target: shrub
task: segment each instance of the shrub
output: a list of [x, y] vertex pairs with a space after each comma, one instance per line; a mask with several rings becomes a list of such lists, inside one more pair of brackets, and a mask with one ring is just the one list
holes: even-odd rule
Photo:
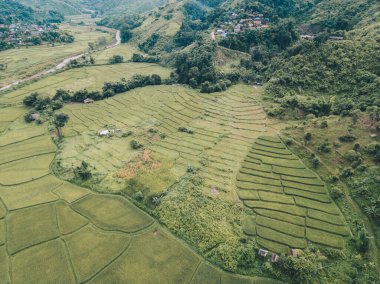
[[293, 140], [289, 138], [285, 140], [285, 144], [288, 146], [291, 146], [293, 144]]
[[340, 175], [342, 176], [340, 177], [347, 178], [353, 176], [354, 172], [352, 168], [353, 167], [347, 167], [343, 169]]
[[309, 132], [307, 132], [304, 136], [304, 140], [307, 141], [311, 141], [312, 137], [312, 134]]
[[29, 106], [34, 106], [35, 102], [36, 102], [39, 95], [37, 92], [35, 92], [31, 94], [23, 99], [23, 101], [24, 105]]
[[359, 143], [355, 143], [353, 149], [354, 151], [358, 152], [360, 149], [360, 144]]
[[327, 128], [328, 126], [328, 124], [326, 120], [323, 120], [320, 125], [320, 128]]
[[33, 116], [34, 112], [27, 112], [29, 113], [25, 113], [24, 118], [24, 119], [26, 123], [30, 123], [30, 122], [34, 121], [34, 117]]
[[134, 198], [138, 201], [140, 202], [141, 201], [144, 199], [144, 194], [140, 191], [139, 191], [135, 193]]
[[279, 117], [283, 116], [285, 112], [285, 108], [282, 107], [278, 105], [272, 105], [268, 108], [265, 108], [265, 110], [269, 117], [270, 116], [275, 117]]
[[123, 138], [131, 136], [133, 133], [132, 131], [128, 131], [128, 132], [122, 134], [122, 137], [125, 137]]
[[140, 54], [134, 53], [132, 57], [132, 62], [136, 62], [138, 63], [142, 62], [151, 63], [158, 63], [160, 61], [159, 58], [155, 57], [144, 57], [144, 56]]
[[311, 120], [315, 118], [316, 116], [313, 114], [307, 114], [306, 117], [307, 120]]
[[37, 99], [34, 104], [33, 106], [34, 106], [36, 110], [43, 110], [47, 109], [50, 105], [51, 103], [51, 99], [49, 97], [45, 97], [43, 98], [37, 98]]
[[69, 101], [71, 100], [71, 96], [70, 92], [62, 89], [58, 89], [57, 91], [56, 89], [56, 94], [54, 95], [53, 100], [60, 100], [64, 102]]
[[335, 200], [340, 199], [343, 195], [343, 193], [341, 189], [337, 187], [332, 187], [330, 190], [330, 194], [333, 199]]
[[192, 166], [188, 166], [187, 168], [187, 172], [190, 173], [196, 173], [198, 169], [196, 167]]
[[180, 132], [188, 133], [189, 134], [193, 134], [194, 132], [194, 131], [185, 127], [179, 127], [178, 130]]
[[330, 175], [328, 178], [328, 181], [331, 183], [335, 183], [340, 179], [338, 177], [334, 175]]
[[132, 140], [130, 143], [131, 147], [136, 150], [137, 149], [139, 149], [143, 147], [143, 144], [136, 140]]
[[376, 142], [374, 142], [369, 144], [364, 147], [364, 152], [368, 154], [372, 157], [374, 161], [379, 162], [380, 162], [380, 143]]
[[349, 150], [349, 151], [345, 153], [343, 157], [344, 157], [345, 160], [351, 163], [356, 162], [361, 159], [361, 157], [360, 153], [356, 152], [353, 150]]
[[330, 153], [331, 151], [330, 143], [329, 142], [325, 142], [323, 143], [320, 145], [319, 145], [317, 149], [319, 149], [317, 150], [323, 153]]
[[57, 110], [62, 108], [63, 106], [63, 102], [60, 100], [53, 100], [50, 105], [51, 106], [53, 110]]
[[367, 232], [363, 227], [359, 232], [356, 241], [357, 248], [360, 252], [364, 253], [368, 251], [369, 247], [369, 240]]
[[357, 139], [355, 135], [349, 134], [345, 135], [339, 137], [339, 141], [344, 142], [352, 142], [356, 140]]
[[311, 163], [313, 168], [318, 168], [319, 164], [320, 166], [320, 161], [317, 157], [313, 157], [315, 158], [312, 158]]
[[247, 245], [242, 251], [238, 262], [238, 266], [244, 268], [248, 269], [254, 267], [255, 263], [255, 256], [256, 256], [254, 247], [251, 245]]
[[90, 177], [91, 179], [92, 174], [89, 168], [89, 164], [87, 162], [83, 161], [82, 161], [81, 165], [75, 168], [74, 171], [75, 176], [80, 179], [84, 181], [89, 179]]
[[115, 64], [122, 63], [124, 60], [123, 56], [119, 55], [116, 55], [112, 56], [109, 60], [109, 64]]

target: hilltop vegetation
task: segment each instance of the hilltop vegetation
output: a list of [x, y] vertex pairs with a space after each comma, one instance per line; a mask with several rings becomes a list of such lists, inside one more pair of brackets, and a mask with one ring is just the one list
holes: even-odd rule
[[41, 11], [36, 11], [33, 9], [18, 2], [11, 0], [0, 1], [0, 24], [10, 25], [16, 23], [32, 23], [39, 24], [54, 23], [58, 23], [63, 21], [63, 15], [56, 10], [50, 9], [43, 12]]
[[111, 1], [103, 0], [51, 0], [47, 1], [41, 0], [21, 0], [20, 2], [37, 10], [47, 11], [50, 10], [55, 10], [59, 11], [65, 15], [92, 14], [95, 16], [99, 15], [108, 14], [136, 14], [148, 11], [154, 8], [165, 4], [165, 0], [144, 0], [140, 1], [132, 0], [115, 0]]

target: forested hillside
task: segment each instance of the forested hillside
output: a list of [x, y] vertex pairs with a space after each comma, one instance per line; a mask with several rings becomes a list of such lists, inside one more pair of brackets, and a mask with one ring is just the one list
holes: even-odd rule
[[30, 7], [23, 5], [16, 1], [10, 0], [5, 0], [0, 2], [0, 24], [4, 24], [7, 25], [15, 23], [55, 23], [63, 21], [63, 15], [55, 10], [51, 9], [44, 11], [36, 11]]
[[133, 0], [113, 0], [109, 1], [105, 0], [52, 0], [48, 1], [42, 0], [22, 0], [19, 2], [38, 10], [57, 10], [66, 15], [90, 14], [91, 13], [95, 15], [102, 14], [133, 14], [145, 12], [162, 5], [167, 2], [164, 0], [143, 0], [139, 1]]
[[[370, 0], [348, 1], [342, 6], [339, 0], [307, 1], [290, 0], [284, 1], [267, 0], [257, 1], [204, 1], [179, 1], [171, 3], [146, 15], [137, 17], [108, 20], [108, 24], [122, 28], [127, 40], [131, 39], [137, 43], [141, 50], [155, 56], [159, 55], [163, 61], [175, 66], [181, 82], [189, 83], [194, 87], [202, 88], [202, 83], [206, 83], [202, 91], [210, 92], [222, 89], [237, 81], [267, 83], [266, 94], [274, 102], [267, 112], [272, 115], [282, 115], [288, 107], [294, 109], [294, 105], [288, 105], [289, 96], [305, 114], [326, 115], [352, 109], [353, 102], [362, 110], [374, 105], [379, 107], [379, 41], [380, 3]], [[240, 61], [229, 65], [228, 74], [217, 72], [212, 78], [203, 72], [190, 79], [204, 67], [196, 65], [189, 66], [185, 74], [181, 73], [182, 68], [176, 65], [192, 47], [197, 46], [196, 42], [203, 46], [207, 45], [210, 55], [214, 58], [221, 54], [220, 46], [247, 54], [250, 58], [235, 55]], [[222, 33], [211, 40], [210, 31]], [[253, 26], [244, 28], [245, 23], [252, 18]], [[173, 52], [178, 54], [180, 60], [173, 60]], [[228, 63], [234, 60], [228, 57], [223, 60]], [[255, 19], [262, 26], [255, 28]], [[305, 103], [305, 95], [309, 103]], [[348, 105], [342, 106], [343, 101]], [[322, 95], [327, 97], [321, 100]]]

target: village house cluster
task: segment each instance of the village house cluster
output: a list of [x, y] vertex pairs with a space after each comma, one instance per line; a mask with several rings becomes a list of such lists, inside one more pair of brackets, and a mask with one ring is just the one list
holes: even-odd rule
[[243, 10], [239, 10], [238, 12], [229, 12], [228, 19], [229, 17], [229, 21], [227, 21], [223, 24], [218, 27], [215, 32], [216, 36], [225, 37], [229, 34], [235, 34], [246, 31], [258, 29], [264, 29], [269, 28], [269, 19], [264, 17], [264, 15], [253, 11], [248, 13]]
[[0, 24], [0, 42], [11, 45], [25, 45], [31, 42], [36, 38], [40, 38], [43, 33], [54, 30], [56, 28], [52, 25], [40, 25], [32, 24], [19, 23], [15, 24], [8, 25]]

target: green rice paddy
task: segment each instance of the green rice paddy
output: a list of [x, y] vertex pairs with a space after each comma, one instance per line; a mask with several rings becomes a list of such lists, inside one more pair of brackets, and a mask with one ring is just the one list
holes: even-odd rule
[[[280, 139], [276, 137], [260, 136], [249, 151], [237, 178], [237, 185], [240, 198], [247, 207], [251, 208], [257, 217], [250, 219], [253, 224], [243, 224], [249, 231], [248, 235], [258, 235], [257, 243], [264, 248], [277, 252], [289, 252], [289, 248], [305, 248], [309, 242], [336, 248], [344, 248], [345, 238], [350, 234], [337, 207], [328, 194], [325, 185], [316, 174], [309, 169], [290, 151], [285, 146]], [[256, 163], [251, 163], [253, 155]], [[256, 232], [252, 232], [252, 228], [256, 228]]]
[[[267, 283], [267, 279], [229, 274], [207, 263], [188, 246], [176, 238], [148, 215], [123, 197], [97, 194], [57, 178], [50, 168], [55, 156], [56, 150], [45, 125], [25, 124], [21, 104], [23, 96], [20, 90], [0, 96], [0, 113], [6, 112], [11, 114], [0, 136], [0, 283], [79, 283], [86, 282], [105, 283], [213, 283]], [[223, 125], [217, 124], [218, 118], [203, 114], [214, 103], [202, 95], [199, 105], [192, 104], [190, 95], [180, 94], [194, 107], [192, 112], [181, 105], [188, 103], [182, 101], [166, 105], [153, 105], [163, 98], [169, 102], [175, 102], [177, 89], [193, 92], [183, 87], [162, 87], [156, 90], [148, 88], [134, 91], [132, 96], [125, 95], [87, 106], [93, 113], [85, 109], [77, 113], [84, 106], [78, 105], [67, 106], [64, 111], [70, 112], [71, 121], [64, 131], [68, 141], [85, 133], [90, 143], [95, 137], [94, 132], [105, 123], [112, 123], [127, 128], [134, 123], [136, 129], [145, 129], [153, 127], [168, 135], [168, 142], [158, 139], [156, 145], [150, 144], [154, 153], [176, 158], [174, 170], [183, 171], [189, 163], [199, 164], [199, 158], [195, 153], [209, 152], [210, 165], [201, 171], [204, 176], [220, 176], [227, 186], [220, 189], [231, 199], [234, 193], [232, 183], [227, 183], [234, 172], [229, 170], [229, 166], [238, 164], [244, 152], [238, 151], [238, 158], [231, 154], [219, 155], [221, 149], [232, 149], [230, 134], [248, 148], [249, 142], [245, 135], [252, 132], [251, 137], [258, 136], [256, 131], [235, 128], [233, 115], [226, 110], [224, 117], [230, 116], [231, 122]], [[200, 138], [197, 144], [195, 138], [177, 132], [177, 128], [183, 125], [194, 128], [196, 137]], [[141, 106], [131, 104], [140, 92], [144, 92]], [[232, 89], [228, 99], [220, 94], [220, 100], [230, 100], [233, 104], [236, 89]], [[257, 107], [246, 112], [254, 112], [263, 117]], [[98, 103], [104, 103], [108, 111], [102, 111]], [[106, 160], [98, 165], [108, 166], [113, 164]], [[130, 151], [128, 140], [123, 146]], [[161, 118], [166, 123], [154, 124]], [[101, 147], [96, 154], [104, 155]], [[108, 148], [117, 150], [121, 145]], [[66, 153], [65, 147], [59, 157]], [[166, 112], [159, 113], [160, 107]], [[148, 137], [142, 132], [140, 137]], [[215, 129], [208, 134], [208, 129]], [[243, 103], [236, 101], [237, 106]]]

